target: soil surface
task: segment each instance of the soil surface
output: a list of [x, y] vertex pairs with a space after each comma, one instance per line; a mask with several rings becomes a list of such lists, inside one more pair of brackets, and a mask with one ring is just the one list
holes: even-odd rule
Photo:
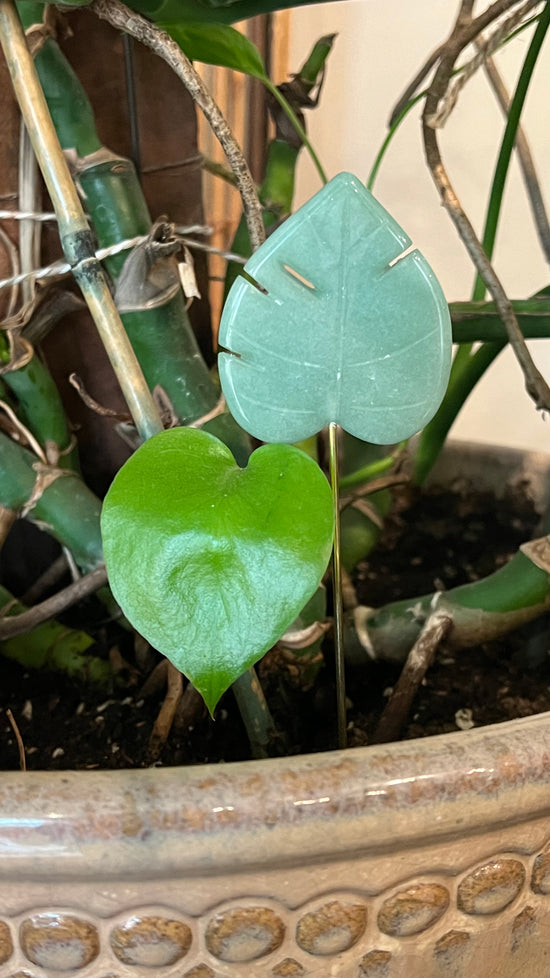
[[[98, 639], [94, 653], [106, 655], [116, 646], [128, 667], [122, 667], [116, 692], [80, 686], [55, 673], [27, 671], [0, 657], [0, 768], [16, 770], [21, 766], [17, 738], [7, 713], [10, 709], [24, 747], [27, 770], [121, 768], [241, 760], [249, 757], [248, 742], [231, 693], [222, 698], [214, 722], [199, 708], [181, 722], [155, 760], [149, 749], [150, 733], [163, 701], [163, 685], [148, 690], [144, 684], [161, 658], [149, 650], [136, 655], [132, 638], [116, 624], [105, 622], [100, 605], [92, 598], [79, 611], [87, 630], [95, 629]], [[527, 498], [517, 494], [497, 504], [490, 495], [460, 497], [448, 492], [423, 497], [390, 519], [376, 553], [358, 569], [356, 584], [360, 602], [372, 606], [449, 587], [484, 576], [506, 562], [521, 542], [538, 533], [538, 518]], [[547, 617], [501, 641], [451, 655], [442, 647], [414, 702], [404, 737], [420, 737], [525, 716], [550, 709], [550, 678], [549, 637], [550, 621]], [[335, 705], [332, 655], [329, 643], [315, 686], [304, 689], [295, 666], [276, 648], [257, 667], [281, 738], [275, 751], [293, 753], [330, 749], [336, 746]], [[400, 669], [383, 664], [374, 664], [347, 672], [349, 742], [352, 747], [368, 743]], [[74, 609], [65, 623], [75, 625]]]

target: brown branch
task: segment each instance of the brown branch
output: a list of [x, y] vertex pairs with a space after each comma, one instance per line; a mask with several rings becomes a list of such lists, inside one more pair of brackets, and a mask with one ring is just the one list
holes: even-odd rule
[[18, 749], [20, 766], [20, 770], [24, 772], [26, 771], [26, 758], [24, 744], [17, 724], [12, 712], [9, 708], [5, 711], [13, 731], [16, 741]]
[[107, 584], [108, 580], [105, 568], [101, 566], [82, 577], [50, 598], [21, 613], [14, 616], [0, 618], [0, 642], [29, 632], [37, 626], [77, 603], [81, 599], [93, 593]]
[[409, 654], [398, 681], [383, 712], [373, 738], [372, 743], [385, 743], [397, 740], [411, 708], [413, 700], [441, 642], [451, 629], [453, 620], [447, 613], [435, 611], [427, 620], [418, 638]]
[[252, 248], [256, 250], [266, 239], [261, 209], [256, 187], [243, 154], [225, 118], [190, 61], [177, 44], [167, 33], [127, 7], [119, 0], [93, 0], [89, 7], [99, 18], [105, 20], [117, 29], [123, 31], [149, 48], [166, 62], [179, 77], [196, 103], [203, 112], [225, 153], [234, 175], [242, 200]]
[[167, 691], [160, 710], [153, 727], [148, 746], [148, 759], [150, 763], [156, 761], [168, 739], [177, 710], [183, 695], [183, 677], [180, 671], [169, 662], [167, 668]]
[[443, 47], [439, 65], [427, 93], [422, 118], [422, 125], [426, 159], [435, 184], [440, 194], [443, 205], [451, 218], [479, 274], [483, 280], [495, 303], [506, 330], [510, 344], [523, 371], [527, 391], [535, 402], [538, 409], [550, 411], [550, 389], [543, 376], [533, 362], [511, 303], [467, 216], [458, 199], [443, 163], [436, 130], [429, 122], [436, 116], [439, 103], [446, 93], [455, 63], [461, 51], [478, 36], [480, 32], [507, 10], [516, 4], [519, 0], [498, 0], [474, 20], [461, 16], [466, 8], [464, 2], [452, 33]]

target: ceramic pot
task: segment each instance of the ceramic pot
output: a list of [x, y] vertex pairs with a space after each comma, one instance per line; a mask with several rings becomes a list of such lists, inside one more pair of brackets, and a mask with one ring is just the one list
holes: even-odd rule
[[[550, 961], [550, 713], [508, 723], [416, 741], [288, 759], [188, 768], [111, 772], [5, 773], [0, 781], [0, 978], [52, 978], [75, 975], [85, 978], [293, 978], [297, 976], [355, 978], [546, 978]], [[448, 476], [497, 485], [528, 480], [540, 501], [547, 501], [548, 460], [507, 451], [492, 456], [467, 448], [448, 457]]]

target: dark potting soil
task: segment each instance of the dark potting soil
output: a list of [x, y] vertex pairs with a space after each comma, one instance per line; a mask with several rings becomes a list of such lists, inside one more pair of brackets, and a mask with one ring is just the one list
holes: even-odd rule
[[[20, 768], [18, 743], [7, 713], [10, 709], [25, 749], [28, 770], [120, 768], [242, 760], [250, 756], [247, 739], [231, 693], [224, 695], [213, 722], [203, 710], [195, 714], [189, 727], [175, 730], [154, 762], [148, 747], [152, 728], [163, 701], [163, 685], [147, 696], [142, 688], [148, 673], [161, 659], [151, 652], [138, 671], [130, 638], [119, 626], [105, 623], [95, 598], [81, 608], [88, 631], [94, 622], [98, 637], [97, 654], [107, 654], [115, 645], [131, 669], [121, 671], [121, 687], [116, 694], [76, 684], [58, 674], [26, 670], [0, 657], [0, 769]], [[376, 552], [358, 570], [356, 584], [360, 602], [370, 606], [450, 587], [485, 576], [504, 564], [522, 542], [538, 532], [538, 518], [526, 496], [517, 493], [497, 504], [491, 495], [463, 496], [447, 492], [422, 497], [390, 519]], [[451, 654], [442, 647], [415, 700], [404, 737], [419, 737], [526, 716], [550, 709], [549, 616], [501, 641]], [[336, 747], [335, 704], [332, 655], [329, 645], [314, 688], [303, 688], [296, 664], [275, 648], [257, 667], [281, 738], [278, 752], [299, 753]], [[368, 744], [391, 689], [399, 674], [399, 667], [374, 662], [362, 668], [348, 669], [347, 680], [349, 746]], [[66, 622], [75, 625], [74, 609]]]

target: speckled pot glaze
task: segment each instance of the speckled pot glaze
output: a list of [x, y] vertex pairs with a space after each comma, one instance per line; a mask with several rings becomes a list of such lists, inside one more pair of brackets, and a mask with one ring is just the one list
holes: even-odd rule
[[[329, 754], [200, 768], [114, 772], [4, 774], [0, 780], [0, 978], [146, 978], [292, 978], [296, 976], [370, 978], [546, 978], [550, 965], [550, 713], [496, 726], [417, 741]], [[502, 452], [492, 469], [497, 485], [527, 477], [542, 498], [549, 462]], [[480, 457], [470, 449], [449, 460], [450, 470], [465, 479]], [[487, 482], [487, 453], [483, 453], [482, 477]]]

